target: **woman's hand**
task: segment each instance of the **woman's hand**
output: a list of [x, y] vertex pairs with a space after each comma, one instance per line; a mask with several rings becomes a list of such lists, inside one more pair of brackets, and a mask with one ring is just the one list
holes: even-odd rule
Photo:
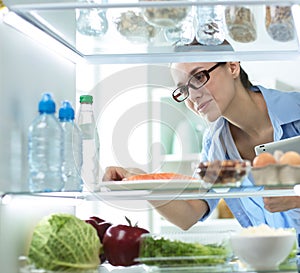
[[110, 166], [105, 169], [104, 177], [103, 175], [102, 181], [120, 181], [124, 179], [134, 175], [146, 173], [143, 170], [135, 168], [125, 168], [113, 166]]
[[286, 196], [282, 197], [263, 197], [265, 210], [266, 209], [271, 212], [281, 212], [286, 211], [291, 209], [300, 208], [300, 196]]

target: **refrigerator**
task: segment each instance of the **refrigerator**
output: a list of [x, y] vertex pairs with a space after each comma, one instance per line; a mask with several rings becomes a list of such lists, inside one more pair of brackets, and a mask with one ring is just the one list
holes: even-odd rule
[[[140, 200], [135, 196], [134, 200], [110, 200], [98, 198], [88, 202], [66, 198], [41, 198], [24, 194], [27, 190], [27, 137], [28, 127], [37, 114], [37, 105], [42, 93], [49, 92], [53, 94], [58, 108], [62, 100], [70, 100], [77, 112], [79, 104], [79, 96], [83, 94], [93, 94], [95, 103], [94, 108], [100, 139], [100, 159], [102, 175], [106, 166], [115, 165], [137, 166], [149, 172], [170, 171], [188, 174], [192, 171], [192, 164], [198, 160], [199, 149], [194, 150], [186, 143], [193, 142], [193, 147], [200, 145], [204, 123], [200, 122], [183, 107], [177, 107], [170, 101], [170, 94], [174, 86], [169, 71], [169, 62], [219, 61], [240, 60], [250, 75], [253, 82], [288, 91], [300, 89], [300, 83], [294, 71], [298, 71], [300, 63], [299, 42], [300, 24], [297, 20], [299, 13], [300, 1], [290, 1], [290, 5], [294, 7], [295, 23], [295, 39], [286, 43], [273, 42], [267, 35], [263, 22], [264, 5], [259, 0], [249, 4], [257, 14], [258, 38], [253, 44], [236, 43], [228, 37], [235, 47], [234, 53], [227, 45], [220, 47], [211, 46], [200, 52], [196, 48], [188, 51], [182, 46], [174, 47], [169, 44], [161, 27], [157, 28], [155, 36], [145, 42], [140, 43], [132, 42], [129, 32], [121, 33], [117, 26], [122, 13], [141, 8], [139, 1], [89, 1], [5, 0], [4, 4], [12, 8], [11, 12], [3, 14], [0, 20], [0, 90], [1, 98], [0, 117], [0, 191], [1, 195], [0, 210], [0, 258], [1, 272], [18, 273], [18, 258], [26, 253], [31, 232], [38, 220], [52, 212], [65, 212], [74, 214], [83, 219], [91, 215], [100, 215], [112, 221], [124, 222], [124, 214], [137, 220], [152, 231], [178, 231], [174, 226], [170, 225], [151, 209], [145, 200]], [[78, 18], [86, 11], [98, 9], [106, 13], [109, 31], [100, 37], [88, 36], [78, 32]], [[193, 1], [179, 1], [177, 7], [192, 6]], [[155, 3], [149, 2], [147, 8], [156, 8]], [[194, 138], [185, 138], [189, 129]], [[235, 222], [229, 224], [228, 229], [237, 227]], [[182, 128], [182, 124], [188, 120], [189, 127]], [[242, 5], [244, 1], [232, 1], [237, 5]], [[208, 228], [200, 226], [197, 232]], [[219, 1], [211, 1], [214, 6]]]

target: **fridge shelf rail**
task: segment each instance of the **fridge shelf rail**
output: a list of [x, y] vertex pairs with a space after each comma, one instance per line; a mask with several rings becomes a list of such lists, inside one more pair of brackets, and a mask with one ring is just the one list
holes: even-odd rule
[[206, 191], [201, 189], [188, 191], [180, 190], [179, 189], [162, 191], [158, 190], [111, 190], [113, 191], [103, 190], [99, 192], [43, 192], [39, 193], [21, 192], [10, 192], [2, 193], [0, 197], [1, 203], [5, 202], [13, 197], [32, 198], [36, 199], [37, 198], [57, 198], [70, 202], [92, 201], [115, 200], [180, 200], [203, 199], [230, 198], [257, 197], [296, 196], [298, 194], [294, 187], [276, 188], [277, 187], [263, 189], [262, 187], [256, 187], [234, 188], [236, 189], [223, 187], [224, 188], [216, 188], [210, 191]]

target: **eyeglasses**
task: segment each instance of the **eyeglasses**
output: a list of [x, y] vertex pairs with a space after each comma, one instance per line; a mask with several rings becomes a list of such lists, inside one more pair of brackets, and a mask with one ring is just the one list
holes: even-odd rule
[[191, 76], [188, 81], [186, 85], [183, 85], [174, 90], [172, 94], [173, 99], [177, 102], [182, 102], [188, 98], [189, 96], [189, 88], [195, 89], [193, 90], [199, 89], [205, 85], [208, 81], [210, 77], [209, 73], [216, 69], [216, 68], [222, 64], [225, 64], [225, 62], [219, 62], [212, 67], [207, 70], [202, 70]]

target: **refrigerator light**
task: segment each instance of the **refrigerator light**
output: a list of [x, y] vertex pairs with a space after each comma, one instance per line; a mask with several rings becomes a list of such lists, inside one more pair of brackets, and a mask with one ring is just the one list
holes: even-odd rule
[[55, 39], [48, 35], [44, 32], [38, 28], [28, 22], [13, 12], [8, 12], [3, 19], [4, 22], [9, 25], [28, 36], [41, 44], [46, 47], [69, 60], [74, 63], [84, 62], [84, 58]]

